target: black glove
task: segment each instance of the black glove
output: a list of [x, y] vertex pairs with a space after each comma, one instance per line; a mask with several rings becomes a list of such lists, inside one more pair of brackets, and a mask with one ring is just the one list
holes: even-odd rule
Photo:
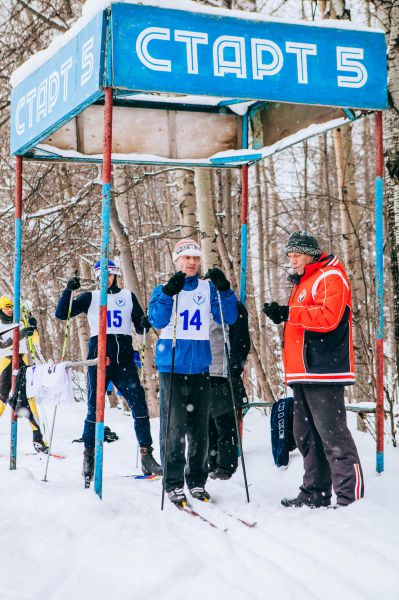
[[230, 287], [230, 283], [226, 278], [224, 274], [220, 269], [215, 267], [208, 270], [204, 278], [205, 279], [209, 278], [212, 282], [218, 291], [227, 291]]
[[140, 319], [139, 322], [139, 323], [146, 331], [147, 333], [151, 328], [152, 326], [148, 319], [147, 315], [143, 314]]
[[37, 328], [37, 321], [33, 316], [29, 316], [28, 321], [28, 326], [26, 330], [26, 335], [27, 337], [31, 337], [34, 333], [34, 332]]
[[183, 289], [186, 275], [182, 271], [178, 271], [170, 278], [166, 285], [164, 285], [162, 289], [163, 289], [164, 293], [171, 297], [179, 293]]
[[28, 321], [29, 327], [37, 328], [37, 322], [36, 318], [35, 318], [31, 315], [30, 317], [29, 315]]
[[79, 289], [81, 286], [80, 282], [80, 278], [77, 276], [73, 276], [75, 277], [70, 278], [67, 283], [67, 288], [69, 291], [73, 291]]
[[264, 303], [263, 311], [275, 324], [279, 324], [288, 320], [289, 312], [289, 307], [285, 305], [280, 305], [276, 302], [269, 303]]

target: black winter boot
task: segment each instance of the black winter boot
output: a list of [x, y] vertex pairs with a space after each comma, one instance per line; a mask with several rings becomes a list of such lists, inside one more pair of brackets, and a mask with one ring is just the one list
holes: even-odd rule
[[90, 482], [93, 478], [94, 472], [95, 448], [85, 448], [84, 451], [83, 463], [82, 474], [85, 479], [85, 487], [90, 487]]
[[144, 475], [159, 475], [159, 476], [163, 475], [163, 471], [162, 466], [158, 464], [154, 458], [152, 453], [154, 448], [150, 447], [141, 447], [140, 450], [142, 469]]
[[293, 508], [308, 507], [313, 509], [323, 507], [328, 507], [330, 504], [330, 502], [320, 503], [315, 503], [304, 499], [299, 497], [292, 498], [282, 498], [281, 503], [284, 507]]
[[209, 475], [210, 478], [213, 479], [227, 480], [231, 478], [232, 474], [229, 472], [223, 469], [218, 467], [213, 471], [210, 472]]
[[40, 431], [41, 430], [34, 430], [33, 433], [33, 446], [36, 452], [48, 454], [49, 448], [48, 450], [48, 446], [44, 443], [42, 435]]

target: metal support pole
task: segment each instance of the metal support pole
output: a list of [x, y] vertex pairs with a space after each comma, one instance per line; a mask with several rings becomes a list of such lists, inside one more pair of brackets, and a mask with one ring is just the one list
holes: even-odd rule
[[101, 257], [100, 297], [99, 316], [97, 383], [96, 398], [96, 431], [95, 454], [94, 489], [97, 495], [102, 498], [103, 451], [104, 439], [104, 417], [105, 395], [106, 363], [107, 308], [107, 294], [109, 243], [110, 215], [111, 189], [112, 122], [113, 88], [108, 86], [105, 90], [104, 121], [104, 144], [102, 178], [102, 224]]
[[[15, 239], [14, 262], [14, 302], [13, 319], [18, 324], [20, 320], [20, 287], [21, 273], [22, 251], [22, 156], [16, 156], [16, 179], [15, 202]], [[10, 470], [15, 470], [17, 459], [17, 417], [13, 409], [11, 412], [11, 430], [10, 453]], [[13, 332], [12, 377], [12, 388], [11, 393], [13, 393], [15, 387], [16, 377], [14, 374], [19, 368], [19, 353], [20, 331], [19, 327], [16, 327]]]
[[375, 188], [376, 204], [375, 208], [376, 220], [376, 297], [377, 315], [376, 338], [376, 438], [377, 445], [376, 452], [376, 471], [381, 474], [384, 470], [384, 361], [383, 357], [384, 343], [383, 286], [384, 285], [383, 276], [383, 114], [381, 110], [375, 113], [376, 133], [376, 173]]
[[[241, 171], [241, 188], [242, 186], [241, 197], [241, 258], [240, 281], [240, 302], [245, 305], [246, 301], [247, 266], [248, 233], [248, 165], [243, 165]], [[242, 144], [244, 149], [248, 147], [248, 119], [247, 115], [244, 115], [243, 120], [243, 130], [242, 134], [243, 140]]]

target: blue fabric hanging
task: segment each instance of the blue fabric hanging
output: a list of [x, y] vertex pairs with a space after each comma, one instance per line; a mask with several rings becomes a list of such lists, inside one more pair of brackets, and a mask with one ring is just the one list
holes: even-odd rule
[[293, 433], [294, 403], [293, 397], [281, 398], [273, 404], [271, 414], [271, 439], [273, 458], [277, 467], [287, 466], [289, 461], [289, 452], [295, 449], [296, 445]]

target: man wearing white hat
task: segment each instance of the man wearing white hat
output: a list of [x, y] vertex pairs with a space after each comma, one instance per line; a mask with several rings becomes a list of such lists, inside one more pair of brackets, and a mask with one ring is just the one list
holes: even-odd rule
[[[167, 457], [161, 456], [166, 470], [165, 489], [172, 503], [184, 505], [187, 501], [184, 491], [184, 477], [192, 496], [201, 500], [209, 500], [209, 495], [204, 488], [208, 473], [207, 458], [209, 409], [211, 396], [209, 370], [212, 359], [209, 338], [210, 315], [220, 324], [221, 320], [217, 291], [220, 295], [224, 319], [227, 324], [235, 323], [237, 316], [237, 299], [222, 271], [217, 268], [210, 269], [202, 280], [198, 276], [202, 254], [200, 246], [193, 239], [183, 239], [174, 246], [173, 259], [177, 271], [165, 285], [159, 285], [154, 289], [149, 306], [148, 319], [153, 326], [162, 330], [156, 348], [155, 362], [160, 375], [161, 436], [161, 453], [165, 452], [165, 444], [167, 413], [169, 407], [170, 429], [168, 439]], [[177, 310], [175, 356], [173, 374], [171, 370], [174, 321]], [[185, 457], [185, 441], [186, 435], [188, 440], [187, 465]], [[172, 382], [170, 403], [168, 399], [171, 376]]]

